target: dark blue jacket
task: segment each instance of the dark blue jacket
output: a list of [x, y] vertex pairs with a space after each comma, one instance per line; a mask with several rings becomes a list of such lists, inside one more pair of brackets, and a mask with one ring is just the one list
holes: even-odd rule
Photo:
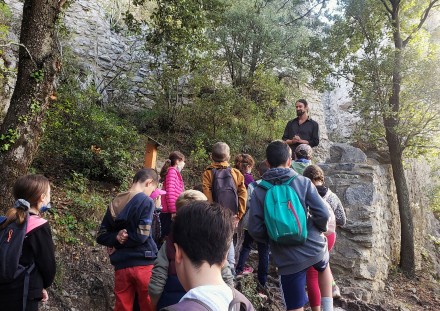
[[[153, 214], [155, 206], [152, 200], [145, 194], [141, 192], [136, 194], [132, 197], [126, 192], [118, 195], [112, 202], [105, 215], [100, 227], [97, 238], [97, 243], [110, 247], [115, 247], [117, 250], [110, 255], [110, 261], [116, 270], [130, 267], [152, 265], [157, 255], [157, 247], [151, 235], [151, 227]], [[128, 233], [128, 239], [124, 244], [120, 244], [115, 237], [121, 229], [126, 229]], [[127, 198], [130, 198], [128, 202], [119, 208], [113, 206]]]

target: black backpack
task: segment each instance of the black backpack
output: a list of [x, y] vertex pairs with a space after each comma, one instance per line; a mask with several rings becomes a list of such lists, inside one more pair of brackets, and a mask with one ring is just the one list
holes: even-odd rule
[[239, 207], [238, 198], [237, 187], [231, 172], [231, 166], [223, 169], [212, 169], [212, 193], [213, 201], [218, 203], [225, 207], [230, 209], [234, 214], [238, 214], [238, 205]]
[[[25, 273], [23, 295], [23, 310], [25, 310], [26, 306], [29, 287], [29, 278], [31, 273], [35, 267], [35, 262], [28, 266], [21, 265], [19, 261], [22, 254], [23, 243], [27, 234], [30, 217], [28, 210], [29, 206], [29, 203], [23, 200], [18, 200], [17, 203], [16, 208], [22, 209], [26, 211], [26, 218], [23, 224], [19, 224], [15, 221], [11, 222], [4, 227], [0, 229], [0, 284], [6, 284], [12, 282]], [[45, 222], [36, 221], [30, 226], [33, 228], [37, 227]], [[0, 225], [4, 224], [7, 219], [6, 217], [0, 217]]]

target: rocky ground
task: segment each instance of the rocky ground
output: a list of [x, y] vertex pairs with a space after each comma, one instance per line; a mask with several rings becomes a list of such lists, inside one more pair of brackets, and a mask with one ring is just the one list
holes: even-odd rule
[[[50, 215], [56, 246], [57, 266], [57, 274], [54, 284], [49, 290], [50, 300], [41, 306], [40, 310], [55, 311], [91, 311], [112, 310], [114, 301], [113, 290], [113, 270], [104, 247], [93, 243], [93, 238], [82, 238], [78, 234], [78, 239], [70, 243], [62, 242], [58, 234], [62, 228], [69, 224], [59, 222]], [[413, 279], [408, 279], [396, 269], [390, 272], [388, 280], [383, 291], [372, 295], [371, 301], [365, 302], [345, 287], [349, 281], [335, 277], [342, 292], [342, 298], [334, 301], [335, 309], [339, 311], [364, 310], [410, 311], [433, 310], [440, 310], [440, 274], [438, 270], [440, 259], [440, 245], [430, 243], [432, 247], [426, 259], [424, 264]], [[244, 277], [237, 282], [237, 288], [241, 291], [251, 300], [258, 311], [264, 311], [268, 310], [279, 311], [284, 310], [278, 283], [276, 268], [271, 265], [269, 271], [267, 299], [263, 299], [256, 294], [256, 273]], [[257, 253], [253, 251], [248, 262], [256, 271], [257, 263]], [[58, 208], [62, 208], [64, 199], [61, 195], [58, 199]]]
[[[58, 250], [59, 273], [55, 283], [50, 290], [50, 301], [42, 306], [41, 310], [57, 311], [62, 310], [78, 311], [83, 310], [112, 310], [113, 300], [113, 270], [108, 260], [108, 256], [102, 247], [98, 246], [93, 247], [77, 245], [78, 246], [69, 246]], [[359, 299], [350, 293], [346, 293], [343, 286], [344, 280], [337, 280], [341, 287], [342, 298], [335, 301], [335, 310], [343, 311], [362, 310], [412, 311], [431, 310], [439, 310], [440, 298], [440, 285], [438, 281], [433, 280], [429, 271], [419, 271], [414, 279], [408, 279], [396, 271], [390, 274], [390, 277], [383, 292], [374, 295], [372, 302], [366, 302]], [[277, 282], [276, 269], [271, 266], [268, 284], [267, 300], [262, 299], [256, 295], [256, 273], [244, 277], [237, 283], [237, 287], [251, 299], [256, 309], [262, 311], [271, 310], [275, 311], [284, 310]], [[252, 254], [250, 264], [254, 265], [256, 258], [256, 254]]]

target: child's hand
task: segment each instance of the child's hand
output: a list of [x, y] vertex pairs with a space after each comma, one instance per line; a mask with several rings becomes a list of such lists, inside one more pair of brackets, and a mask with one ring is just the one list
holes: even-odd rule
[[127, 241], [128, 237], [128, 234], [126, 229], [123, 229], [119, 231], [117, 237], [116, 236], [117, 241], [121, 244], [123, 244]]
[[48, 294], [45, 288], [44, 290], [43, 288], [42, 292], [42, 296], [43, 296], [41, 301], [43, 302], [47, 302], [49, 298]]
[[116, 250], [114, 247], [106, 247], [106, 250], [109, 256], [113, 254]]
[[237, 215], [235, 215], [233, 221], [233, 225], [234, 229], [238, 226], [239, 220], [240, 220]]

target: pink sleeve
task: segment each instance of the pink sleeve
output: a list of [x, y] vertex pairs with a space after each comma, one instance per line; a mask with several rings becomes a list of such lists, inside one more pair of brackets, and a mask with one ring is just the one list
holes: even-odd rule
[[165, 187], [166, 185], [165, 191], [167, 192], [165, 196], [167, 201], [168, 212], [170, 213], [174, 213], [176, 212], [176, 208], [175, 204], [177, 200], [178, 197], [182, 191], [181, 183], [180, 179], [176, 170], [172, 168], [170, 168], [167, 173], [166, 178]]

